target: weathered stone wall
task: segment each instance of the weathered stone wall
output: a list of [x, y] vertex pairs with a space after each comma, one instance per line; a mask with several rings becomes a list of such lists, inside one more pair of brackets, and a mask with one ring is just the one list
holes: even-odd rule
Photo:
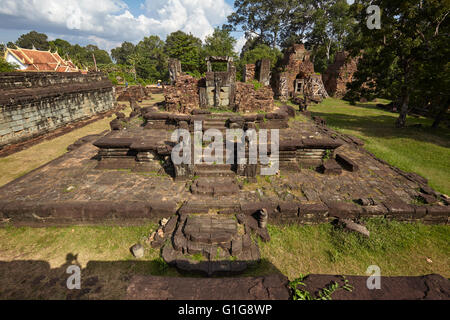
[[288, 87], [289, 95], [293, 95], [295, 87], [295, 80], [299, 78], [306, 78], [314, 74], [314, 66], [310, 59], [310, 54], [308, 50], [306, 50], [303, 44], [295, 44], [289, 49], [285, 52], [284, 61], [285, 71], [286, 69]]
[[287, 101], [289, 97], [288, 79], [288, 75], [287, 71], [282, 73], [278, 73], [274, 75], [271, 79], [271, 85], [274, 92], [276, 98], [282, 101]]
[[85, 75], [78, 73], [49, 73], [16, 72], [0, 74], [0, 147], [10, 144], [20, 142], [38, 136], [75, 121], [85, 119], [97, 114], [109, 111], [115, 106], [115, 99], [113, 85], [104, 74], [92, 73]]
[[243, 81], [245, 82], [249, 82], [254, 80], [256, 75], [256, 65], [254, 64], [246, 64], [244, 67], [243, 77]]
[[199, 94], [199, 80], [191, 76], [187, 75], [179, 75], [173, 86], [169, 86], [165, 87], [164, 93], [166, 105], [166, 110], [170, 112], [189, 113], [193, 110], [199, 108], [200, 103]]
[[348, 59], [348, 52], [339, 52], [336, 56], [333, 64], [329, 65], [326, 71], [322, 76], [325, 88], [330, 95], [338, 98], [342, 98], [346, 93], [347, 91], [346, 84], [352, 82], [353, 75], [357, 70], [357, 59]]
[[256, 89], [253, 83], [244, 83], [238, 82], [236, 86], [236, 97], [235, 112], [248, 112], [250, 113], [263, 111], [265, 112], [269, 112], [273, 110], [275, 106], [274, 103], [274, 94], [270, 86], [267, 86]]

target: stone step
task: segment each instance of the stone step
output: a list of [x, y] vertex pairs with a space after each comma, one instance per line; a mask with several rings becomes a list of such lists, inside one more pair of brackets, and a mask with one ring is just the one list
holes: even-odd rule
[[205, 125], [204, 124], [202, 128], [203, 132], [204, 132], [211, 129], [215, 129], [221, 131], [221, 132], [225, 132], [228, 128], [224, 125], [208, 124]]
[[196, 164], [195, 166], [195, 170], [200, 171], [222, 171], [226, 172], [229, 171], [233, 171], [233, 165], [227, 164], [210, 164], [212, 165], [206, 164]]
[[234, 179], [226, 177], [227, 178], [216, 177], [218, 178], [205, 177], [201, 177], [192, 183], [191, 190], [192, 194], [207, 196], [227, 196], [235, 194], [238, 194], [240, 190]]
[[194, 175], [200, 177], [233, 177], [237, 174], [233, 171], [226, 171], [208, 170], [195, 170], [195, 171]]
[[230, 197], [225, 199], [199, 199], [191, 200], [184, 204], [179, 210], [180, 213], [190, 214], [195, 213], [204, 214], [208, 214], [209, 210], [212, 209], [218, 210], [220, 213], [227, 214], [234, 214], [240, 210], [240, 202], [234, 197]]
[[230, 118], [234, 117], [234, 114], [230, 113], [212, 113], [209, 118], [205, 119], [208, 120], [228, 120]]

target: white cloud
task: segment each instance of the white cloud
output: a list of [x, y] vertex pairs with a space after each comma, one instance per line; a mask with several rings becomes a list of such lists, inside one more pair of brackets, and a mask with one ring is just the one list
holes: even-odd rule
[[[206, 35], [211, 33], [214, 27], [225, 22], [232, 9], [224, 0], [146, 0], [141, 7], [143, 14], [134, 16], [124, 1], [117, 0], [0, 0], [0, 28], [11, 29], [24, 29], [25, 24], [27, 28], [46, 33], [62, 35], [73, 38], [89, 39], [99, 46], [109, 49], [124, 41], [138, 42], [145, 36], [156, 34], [163, 38], [169, 33], [179, 30], [183, 30], [203, 39]], [[16, 25], [12, 25], [12, 21], [16, 21]]]
[[242, 36], [238, 39], [237, 39], [234, 49], [235, 52], [240, 53], [245, 44], [247, 40], [245, 37], [245, 35]]

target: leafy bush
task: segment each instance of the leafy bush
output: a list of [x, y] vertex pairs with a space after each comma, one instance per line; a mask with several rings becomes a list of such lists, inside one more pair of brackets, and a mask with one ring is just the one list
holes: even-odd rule
[[0, 57], [0, 72], [12, 72], [16, 70], [15, 66], [14, 65], [9, 63], [2, 57]]

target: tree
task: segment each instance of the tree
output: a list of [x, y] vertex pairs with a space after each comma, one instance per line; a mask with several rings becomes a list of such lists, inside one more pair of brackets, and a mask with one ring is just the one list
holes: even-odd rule
[[152, 36], [148, 37], [144, 37], [144, 39], [137, 44], [136, 49], [136, 71], [138, 76], [142, 78], [154, 81], [160, 80], [166, 80], [168, 76], [167, 63], [168, 61], [167, 56], [164, 51], [164, 42], [157, 36]]
[[244, 45], [241, 50], [240, 54], [240, 58], [243, 58], [244, 54], [248, 51], [255, 49], [257, 45], [265, 44], [261, 38], [259, 37], [249, 37], [246, 41]]
[[113, 59], [114, 59], [116, 63], [125, 65], [129, 63], [128, 59], [135, 51], [136, 50], [135, 45], [129, 42], [123, 42], [121, 46], [111, 50], [111, 55]]
[[50, 41], [49, 44], [50, 49], [53, 51], [57, 51], [60, 56], [63, 57], [64, 57], [69, 54], [72, 47], [72, 45], [67, 41], [60, 39], [55, 39], [54, 41]]
[[189, 72], [197, 76], [201, 75], [201, 65], [203, 64], [201, 61], [201, 55], [202, 41], [191, 34], [187, 34], [181, 31], [170, 33], [167, 37], [164, 49], [165, 52], [168, 57], [177, 59], [181, 61], [182, 68], [184, 72]]
[[85, 48], [85, 60], [83, 61], [89, 62], [93, 62], [93, 54], [95, 57], [96, 62], [98, 65], [103, 64], [108, 64], [112, 63], [112, 61], [108, 53], [104, 50], [99, 49], [97, 46], [89, 44]]
[[[201, 60], [204, 61], [206, 57], [211, 56], [227, 56], [231, 57], [236, 60], [238, 55], [234, 51], [234, 47], [236, 43], [236, 39], [230, 35], [230, 30], [226, 28], [215, 28], [214, 32], [210, 35], [205, 38], [205, 43], [203, 46], [201, 54]], [[225, 63], [213, 62], [213, 69], [216, 71], [226, 71], [227, 67]], [[200, 68], [202, 72], [206, 71], [204, 64]]]
[[0, 72], [12, 72], [16, 70], [15, 66], [7, 62], [3, 57], [4, 56], [0, 56]]
[[236, 43], [236, 39], [230, 35], [230, 30], [222, 28], [215, 28], [213, 34], [205, 38], [205, 43], [203, 48], [205, 55], [210, 56], [227, 56], [236, 57], [236, 53], [234, 52], [234, 48]]
[[246, 34], [247, 39], [251, 40], [255, 39], [260, 43], [268, 44], [273, 48], [279, 46], [285, 49], [296, 43], [305, 43], [306, 47], [312, 51], [312, 57], [318, 70], [324, 71], [337, 51], [342, 50], [344, 42], [351, 27], [352, 21], [349, 10], [349, 6], [346, 0], [306, 0], [302, 1], [290, 0], [235, 0], [236, 12], [228, 17], [229, 23], [236, 28], [241, 25]]
[[20, 36], [16, 42], [16, 45], [22, 48], [29, 49], [35, 48], [38, 50], [48, 50], [49, 48], [49, 44], [47, 40], [48, 38], [46, 34], [35, 32], [37, 31], [32, 31], [27, 34], [24, 34]]
[[[417, 82], [420, 78], [425, 79], [424, 75], [428, 75], [433, 66], [441, 68], [449, 67], [444, 57], [444, 62], [440, 61], [442, 53], [434, 53], [433, 50], [440, 48], [445, 51], [448, 34], [448, 22], [447, 18], [450, 10], [449, 3], [436, 0], [422, 1], [413, 0], [401, 1], [375, 0], [377, 1], [357, 1], [351, 6], [355, 19], [361, 23], [355, 24], [351, 44], [353, 56], [360, 56], [361, 50], [365, 51], [358, 66], [358, 71], [355, 75], [355, 82], [350, 87], [352, 94], [364, 91], [372, 94], [387, 93], [398, 98], [400, 106], [400, 114], [396, 123], [396, 127], [404, 127], [406, 123], [406, 118], [411, 106], [412, 97], [420, 96], [429, 100], [443, 89], [440, 85], [434, 88], [424, 85], [429, 91], [420, 88], [424, 83]], [[369, 29], [365, 24], [367, 17], [366, 9], [370, 4], [379, 6], [382, 11], [382, 24], [381, 29]], [[448, 70], [446, 74], [440, 72], [441, 82], [448, 78]], [[444, 89], [444, 98], [442, 103], [448, 102], [448, 95]]]
[[295, 1], [289, 0], [235, 0], [234, 5], [237, 10], [228, 17], [228, 22], [235, 27], [241, 26], [246, 33], [247, 39], [256, 36], [261, 38], [266, 43], [270, 44], [274, 49], [279, 44], [281, 32], [287, 21], [287, 15], [291, 12]]
[[350, 7], [346, 0], [338, 0], [334, 1], [317, 1], [315, 10], [312, 16], [313, 26], [311, 30], [308, 34], [307, 45], [312, 51], [312, 55], [316, 69], [316, 71], [322, 72], [326, 70], [329, 64], [332, 63], [335, 53], [343, 50], [346, 38], [351, 29], [353, 19], [350, 15]]

